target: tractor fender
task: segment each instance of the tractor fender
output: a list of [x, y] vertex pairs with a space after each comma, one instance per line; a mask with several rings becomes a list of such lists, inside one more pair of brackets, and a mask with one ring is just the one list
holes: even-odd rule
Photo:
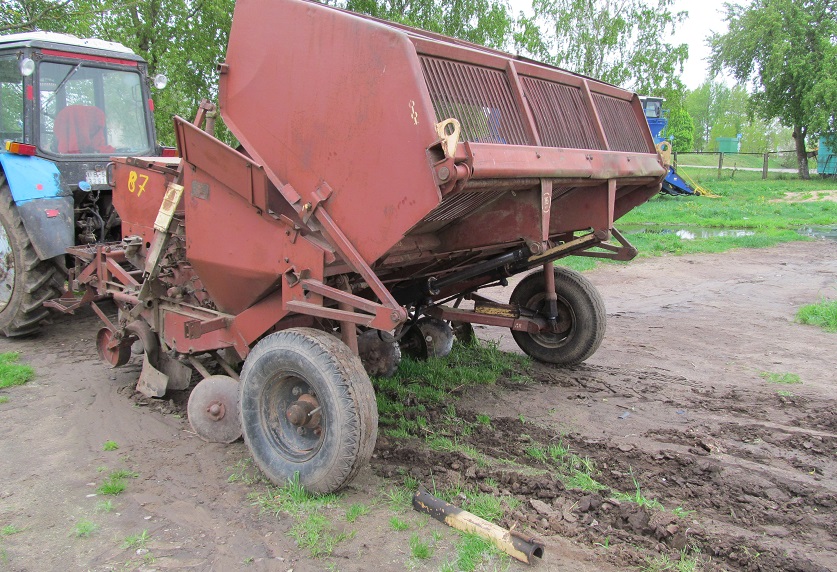
[[0, 153], [0, 166], [5, 175], [13, 199], [27, 234], [36, 253], [41, 260], [46, 260], [66, 253], [66, 249], [74, 245], [74, 207], [72, 193], [61, 189], [59, 171], [54, 163], [34, 156], [24, 156], [7, 153]]

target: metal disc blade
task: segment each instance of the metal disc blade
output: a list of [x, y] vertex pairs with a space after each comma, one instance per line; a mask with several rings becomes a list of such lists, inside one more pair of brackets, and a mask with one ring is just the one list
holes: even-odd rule
[[190, 425], [200, 438], [208, 442], [223, 443], [231, 443], [241, 437], [242, 433], [239, 417], [239, 384], [231, 377], [220, 375], [214, 375], [199, 382], [190, 395], [187, 408]]

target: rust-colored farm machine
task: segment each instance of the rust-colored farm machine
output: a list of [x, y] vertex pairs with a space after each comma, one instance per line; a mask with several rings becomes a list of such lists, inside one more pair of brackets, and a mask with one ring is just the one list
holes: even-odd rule
[[[466, 336], [472, 323], [508, 327], [523, 351], [537, 359], [556, 364], [577, 364], [596, 352], [605, 330], [605, 307], [592, 285], [579, 274], [552, 265], [569, 254], [630, 260], [637, 252], [614, 228], [614, 221], [658, 192], [667, 169], [656, 150], [637, 96], [613, 86], [489, 49], [299, 0], [238, 0], [226, 60], [220, 67], [219, 111], [241, 146], [234, 150], [202, 128], [211, 105], [204, 104], [194, 122], [175, 119], [179, 158], [116, 158], [113, 165], [114, 203], [122, 221], [122, 241], [70, 249], [77, 261], [69, 293], [51, 304], [68, 311], [107, 295], [120, 309], [113, 322], [94, 304], [105, 325], [97, 337], [99, 355], [113, 367], [124, 364], [141, 341], [144, 363], [137, 389], [152, 396], [187, 387], [194, 367], [205, 377], [192, 391], [188, 411], [192, 427], [207, 441], [230, 442], [242, 434], [258, 466], [276, 483], [298, 472], [302, 484], [314, 491], [334, 491], [348, 482], [371, 455], [377, 435], [377, 406], [369, 375], [391, 375], [400, 358], [400, 347], [419, 355], [443, 355], [450, 349], [454, 329]], [[504, 304], [479, 296], [478, 290], [532, 269]], [[227, 375], [209, 375], [207, 361], [214, 360]]]

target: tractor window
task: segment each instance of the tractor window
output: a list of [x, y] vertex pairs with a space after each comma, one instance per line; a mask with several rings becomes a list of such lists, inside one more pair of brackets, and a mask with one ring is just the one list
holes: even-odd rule
[[23, 77], [19, 71], [17, 58], [2, 56], [0, 60], [0, 144], [4, 144], [6, 140], [15, 140], [23, 143], [24, 98], [23, 93]]
[[147, 107], [142, 94], [141, 76], [135, 71], [109, 69], [97, 67], [92, 62], [83, 61], [73, 64], [42, 62], [39, 67], [40, 105], [40, 145], [43, 150], [59, 154], [97, 154], [104, 155], [141, 153], [150, 151], [151, 146], [145, 120]]

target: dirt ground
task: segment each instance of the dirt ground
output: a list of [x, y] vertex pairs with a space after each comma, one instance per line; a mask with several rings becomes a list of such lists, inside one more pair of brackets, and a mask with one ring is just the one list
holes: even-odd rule
[[[248, 495], [264, 487], [239, 478], [248, 454], [241, 440], [231, 445], [205, 444], [192, 433], [185, 416], [186, 391], [169, 401], [148, 402], [133, 392], [140, 366], [136, 357], [124, 368], [109, 371], [97, 359], [93, 341], [98, 327], [96, 317], [58, 318], [37, 339], [0, 341], [0, 352], [16, 351], [35, 368], [36, 378], [27, 385], [0, 391], [9, 401], [0, 405], [0, 558], [0, 570], [295, 570], [435, 570], [456, 559], [457, 534], [439, 523], [388, 502], [384, 492], [402, 483], [405, 474], [427, 483], [455, 482], [519, 498], [521, 504], [502, 524], [532, 532], [546, 541], [545, 556], [532, 569], [577, 571], [647, 569], [649, 560], [698, 547], [700, 570], [837, 570], [837, 335], [793, 322], [798, 306], [837, 294], [837, 242], [818, 241], [716, 255], [647, 259], [624, 266], [609, 266], [587, 274], [604, 295], [609, 327], [602, 347], [586, 364], [565, 370], [533, 364], [530, 384], [499, 383], [467, 392], [456, 405], [459, 415], [471, 420], [478, 414], [491, 416], [491, 426], [464, 438], [466, 444], [495, 459], [510, 459], [517, 464], [478, 466], [465, 454], [429, 452], [421, 443], [380, 438], [373, 461], [327, 513], [335, 529], [349, 535], [328, 558], [313, 559], [287, 533], [295, 521], [288, 515], [261, 514]], [[575, 452], [596, 462], [600, 481], [612, 490], [593, 494], [566, 488], [524, 451], [531, 442], [550, 443], [559, 437]], [[119, 497], [94, 496], [105, 475], [119, 468], [138, 473]], [[665, 511], [613, 499], [611, 491], [633, 491], [635, 478], [646, 498], [659, 500]], [[434, 550], [427, 561], [411, 557], [410, 536], [431, 540]], [[502, 348], [517, 352], [508, 332], [480, 327], [480, 337], [498, 340]], [[801, 384], [770, 383], [761, 373], [798, 373]], [[360, 502], [372, 509], [352, 524], [345, 519], [346, 508]], [[143, 549], [125, 548], [125, 539], [146, 530], [150, 539]], [[526, 570], [526, 564], [491, 560], [482, 569]], [[96, 525], [88, 538], [74, 533], [80, 521]], [[394, 531], [389, 522], [394, 515], [408, 523], [409, 531]], [[105, 497], [114, 501], [111, 513], [96, 508]], [[103, 451], [106, 440], [116, 441], [119, 450]]]

